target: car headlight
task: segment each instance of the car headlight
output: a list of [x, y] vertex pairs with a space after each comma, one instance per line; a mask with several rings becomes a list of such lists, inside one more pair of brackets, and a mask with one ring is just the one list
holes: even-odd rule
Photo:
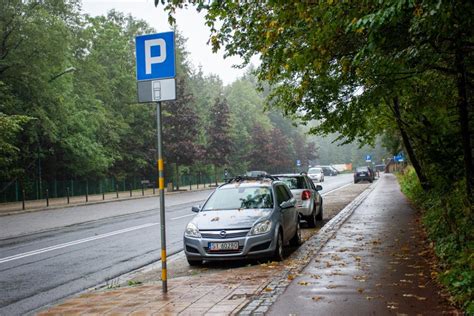
[[199, 230], [195, 224], [191, 223], [189, 223], [186, 228], [184, 234], [187, 237], [191, 237], [200, 238], [201, 236]]
[[270, 220], [266, 220], [262, 222], [260, 222], [254, 225], [250, 232], [250, 235], [255, 235], [262, 234], [266, 233], [270, 231], [272, 226], [272, 222]]

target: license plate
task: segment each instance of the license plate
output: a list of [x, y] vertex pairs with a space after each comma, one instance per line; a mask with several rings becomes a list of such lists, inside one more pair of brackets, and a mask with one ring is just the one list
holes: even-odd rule
[[362, 173], [359, 175], [363, 176], [366, 176], [366, 173]]
[[208, 247], [210, 252], [211, 251], [221, 251], [234, 250], [238, 250], [239, 248], [239, 243], [237, 242], [209, 242]]

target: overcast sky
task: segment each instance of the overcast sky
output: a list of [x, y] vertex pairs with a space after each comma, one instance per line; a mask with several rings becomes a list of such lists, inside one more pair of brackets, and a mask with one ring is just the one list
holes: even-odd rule
[[[198, 14], [195, 9], [191, 9], [178, 11], [176, 17], [178, 29], [187, 40], [186, 48], [189, 53], [189, 58], [196, 69], [200, 65], [202, 65], [203, 72], [207, 74], [211, 73], [219, 75], [225, 84], [229, 84], [242, 76], [245, 70], [232, 68], [232, 64], [240, 64], [240, 58], [231, 58], [223, 59], [223, 52], [212, 53], [211, 47], [206, 44], [210, 33], [208, 29], [204, 24], [203, 14]], [[130, 13], [136, 18], [142, 19], [148, 22], [158, 32], [165, 32], [171, 30], [167, 20], [167, 15], [164, 11], [162, 5], [155, 7], [154, 0], [82, 0], [83, 3], [82, 8], [83, 12], [93, 16], [106, 14], [109, 10], [113, 9], [125, 13]]]

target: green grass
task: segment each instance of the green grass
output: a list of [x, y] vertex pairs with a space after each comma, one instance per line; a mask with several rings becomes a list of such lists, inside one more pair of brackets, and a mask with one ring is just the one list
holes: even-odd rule
[[467, 203], [464, 182], [454, 183], [448, 185], [444, 184], [427, 192], [423, 191], [413, 168], [409, 167], [404, 173], [398, 175], [399, 180], [402, 190], [418, 208], [423, 209], [423, 223], [430, 239], [434, 244], [435, 253], [439, 259], [439, 264], [442, 271], [438, 277], [439, 281], [447, 287], [457, 305], [461, 307], [469, 315], [474, 315], [474, 215]]

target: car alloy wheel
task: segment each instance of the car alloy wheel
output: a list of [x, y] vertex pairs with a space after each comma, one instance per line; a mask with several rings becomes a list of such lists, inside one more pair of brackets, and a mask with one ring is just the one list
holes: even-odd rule
[[302, 242], [301, 229], [299, 220], [298, 220], [295, 234], [293, 237], [290, 241], [290, 245], [294, 246], [298, 246], [301, 245]]
[[275, 252], [273, 258], [273, 260], [278, 261], [282, 261], [283, 259], [283, 241], [281, 232], [279, 230], [277, 238], [277, 242]]

